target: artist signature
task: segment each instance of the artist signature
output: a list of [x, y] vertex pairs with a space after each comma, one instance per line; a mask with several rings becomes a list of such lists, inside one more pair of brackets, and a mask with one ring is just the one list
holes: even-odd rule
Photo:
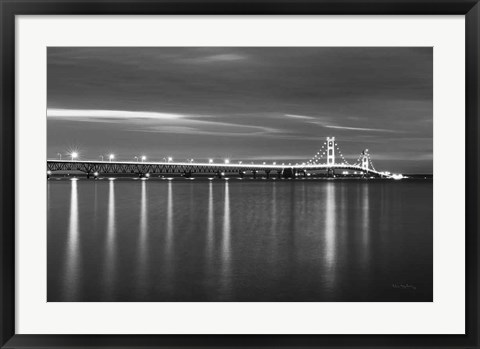
[[392, 288], [403, 289], [411, 289], [416, 290], [416, 286], [409, 284], [400, 284], [394, 283], [393, 285], [392, 283]]

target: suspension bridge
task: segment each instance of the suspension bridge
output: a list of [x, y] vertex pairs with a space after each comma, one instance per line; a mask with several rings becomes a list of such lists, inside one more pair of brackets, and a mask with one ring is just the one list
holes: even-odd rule
[[242, 178], [246, 175], [250, 175], [254, 178], [262, 174], [269, 178], [273, 176], [280, 178], [291, 178], [319, 173], [321, 171], [328, 177], [351, 175], [380, 178], [391, 178], [398, 179], [400, 175], [377, 171], [373, 165], [368, 149], [363, 150], [355, 162], [349, 163], [342, 153], [334, 137], [328, 137], [311, 159], [300, 164], [279, 164], [275, 163], [267, 164], [242, 163], [241, 161], [237, 163], [214, 163], [210, 161], [205, 163], [189, 161], [185, 162], [165, 161], [161, 162], [115, 161], [110, 160], [104, 161], [73, 160], [55, 160], [51, 159], [47, 160], [47, 178], [56, 173], [84, 172], [88, 178], [97, 178], [102, 175], [113, 175], [117, 174], [130, 175], [141, 177], [149, 177], [156, 174], [160, 175], [164, 174], [171, 175], [177, 174], [188, 177], [198, 174], [212, 174], [220, 178], [227, 175], [237, 174]]

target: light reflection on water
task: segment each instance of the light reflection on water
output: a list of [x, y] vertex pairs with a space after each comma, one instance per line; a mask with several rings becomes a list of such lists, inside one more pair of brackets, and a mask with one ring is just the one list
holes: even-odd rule
[[115, 267], [117, 250], [116, 239], [117, 231], [116, 233], [115, 189], [115, 182], [111, 180], [108, 185], [108, 204], [106, 234], [106, 240], [104, 244], [105, 250], [104, 254], [105, 260], [103, 264], [104, 268], [104, 274], [105, 286], [104, 291], [107, 298], [113, 296], [115, 279], [116, 273], [118, 272]]
[[165, 276], [161, 282], [165, 288], [169, 290], [169, 292], [173, 292], [174, 289], [173, 280], [175, 264], [174, 247], [174, 222], [173, 199], [172, 188], [173, 184], [170, 180], [167, 184], [166, 216], [165, 223], [165, 235], [164, 250], [162, 264], [165, 268], [164, 272]]
[[336, 228], [337, 230], [335, 203], [335, 184], [331, 182], [327, 183], [326, 192], [325, 202], [326, 206], [325, 219], [325, 253], [324, 251], [326, 266], [326, 274], [327, 284], [330, 289], [332, 289], [335, 281], [335, 274], [336, 252]]
[[75, 298], [78, 292], [79, 264], [79, 254], [81, 246], [79, 244], [79, 233], [80, 235], [79, 224], [78, 197], [77, 181], [71, 181], [70, 206], [68, 233], [67, 231], [68, 238], [66, 248], [65, 265], [64, 288], [69, 297]]
[[222, 269], [221, 273], [222, 277], [222, 282], [221, 287], [222, 291], [222, 295], [227, 295], [231, 292], [230, 288], [231, 278], [231, 253], [232, 255], [231, 246], [231, 232], [230, 209], [230, 205], [229, 182], [225, 180], [224, 199], [223, 216], [222, 239]]
[[208, 195], [208, 205], [207, 232], [206, 253], [205, 255], [206, 259], [206, 263], [208, 267], [207, 274], [211, 274], [212, 270], [213, 263], [214, 243], [214, 233], [215, 235], [214, 226], [214, 221], [213, 198], [213, 186], [212, 182], [209, 182], [208, 185], [209, 190]]
[[[57, 181], [48, 183], [48, 301], [432, 301], [432, 181], [200, 181], [80, 181]], [[403, 283], [415, 285], [417, 291], [402, 291], [390, 285]]]
[[371, 226], [370, 228], [369, 205], [369, 189], [368, 185], [364, 185], [361, 190], [362, 204], [362, 220], [361, 224], [362, 226], [362, 238], [363, 256], [363, 260], [362, 262], [365, 273], [368, 273], [370, 269], [369, 265], [371, 256], [370, 253], [370, 232]]
[[147, 238], [148, 230], [148, 216], [147, 203], [146, 186], [146, 182], [142, 180], [141, 185], [141, 193], [140, 212], [138, 242], [138, 250], [137, 259], [138, 259], [136, 275], [138, 279], [136, 287], [140, 294], [144, 294], [147, 287], [147, 261], [148, 255], [147, 246], [148, 242]]

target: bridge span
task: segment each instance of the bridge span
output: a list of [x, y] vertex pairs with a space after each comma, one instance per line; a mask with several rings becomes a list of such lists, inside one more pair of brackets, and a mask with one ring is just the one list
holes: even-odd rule
[[244, 163], [182, 162], [166, 161], [162, 162], [114, 161], [68, 160], [57, 160], [51, 159], [47, 160], [47, 177], [56, 172], [84, 172], [88, 178], [96, 178], [102, 175], [112, 175], [119, 174], [146, 177], [157, 174], [178, 174], [188, 177], [198, 174], [210, 174], [220, 177], [227, 175], [237, 174], [241, 177], [248, 175], [255, 177], [262, 174], [269, 178], [273, 176], [291, 178], [301, 175], [305, 176], [324, 170], [327, 176], [344, 175], [347, 171], [352, 171], [359, 176], [370, 176], [385, 178], [395, 178], [391, 173], [378, 171], [374, 168], [367, 149], [362, 152], [356, 162], [352, 164], [348, 163], [339, 149], [334, 137], [328, 137], [318, 152], [309, 160], [300, 164], [291, 165], [279, 164], [262, 164]]
[[94, 161], [47, 160], [47, 164], [48, 176], [57, 171], [68, 172], [82, 172], [86, 173], [88, 178], [92, 176], [97, 177], [101, 174], [107, 175], [112, 174], [128, 174], [137, 175], [141, 177], [154, 174], [181, 174], [188, 177], [197, 174], [213, 174], [219, 176], [238, 173], [241, 177], [249, 173], [255, 178], [258, 173], [264, 173], [268, 179], [272, 175], [288, 177], [293, 177], [300, 173], [306, 175], [306, 173], [323, 170], [327, 171], [344, 170], [356, 171], [360, 174], [365, 175], [371, 175], [383, 177], [389, 177], [384, 173], [379, 172], [372, 169], [364, 169], [360, 166], [338, 164], [332, 165], [271, 165], [249, 164], [212, 164], [208, 163], [164, 162], [130, 162], [118, 161], [114, 162]]

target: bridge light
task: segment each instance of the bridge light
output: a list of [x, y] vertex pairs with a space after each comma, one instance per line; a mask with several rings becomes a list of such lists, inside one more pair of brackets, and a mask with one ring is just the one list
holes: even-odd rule
[[49, 170], [47, 171], [47, 175], [51, 175], [52, 172]]
[[212, 164], [213, 163], [213, 159], [209, 159], [209, 164]]
[[172, 162], [173, 160], [173, 158], [171, 157], [169, 157], [167, 158], [168, 162]]
[[98, 172], [94, 172], [94, 176], [97, 177], [99, 176], [99, 173]]
[[141, 158], [142, 162], [146, 160], [146, 156], [142, 156]]
[[230, 163], [229, 159], [225, 159], [225, 164], [229, 164]]
[[109, 157], [110, 162], [115, 158], [114, 154], [110, 154]]
[[146, 172], [145, 177], [149, 178], [151, 176], [149, 175], [151, 174], [147, 173]]
[[73, 152], [72, 151], [71, 156], [72, 161], [78, 157], [78, 153], [77, 152]]

